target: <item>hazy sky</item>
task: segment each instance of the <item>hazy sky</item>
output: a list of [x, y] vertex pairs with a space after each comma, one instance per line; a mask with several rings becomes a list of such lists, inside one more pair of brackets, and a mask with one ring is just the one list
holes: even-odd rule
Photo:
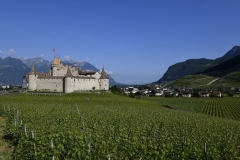
[[[43, 55], [43, 59], [52, 60], [54, 56], [59, 56], [63, 61], [66, 57], [78, 61], [88, 61], [96, 67], [100, 69], [104, 66], [116, 82], [131, 84], [149, 83], [156, 81], [161, 78], [170, 65], [193, 58], [205, 58], [214, 59], [223, 55], [235, 45], [240, 45], [240, 0], [0, 0], [0, 55], [2, 58], [10, 55], [14, 57], [25, 57], [30, 58]], [[52, 50], [55, 46], [56, 50], [54, 54]]]

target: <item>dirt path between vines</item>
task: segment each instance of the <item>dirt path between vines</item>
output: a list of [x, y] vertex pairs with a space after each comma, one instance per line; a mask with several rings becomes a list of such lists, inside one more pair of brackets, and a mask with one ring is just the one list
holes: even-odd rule
[[11, 145], [4, 139], [3, 138], [5, 126], [6, 125], [5, 120], [4, 118], [0, 117], [0, 160], [9, 160], [11, 159], [11, 155], [13, 150], [13, 146], [9, 146]]

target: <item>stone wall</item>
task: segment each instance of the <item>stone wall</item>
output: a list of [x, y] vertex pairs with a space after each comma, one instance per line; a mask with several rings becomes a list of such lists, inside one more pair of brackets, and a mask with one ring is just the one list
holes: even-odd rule
[[73, 81], [73, 85], [74, 91], [90, 90], [92, 90], [92, 89], [94, 86], [96, 91], [97, 90], [99, 89], [99, 84], [98, 79], [94, 79], [90, 78], [92, 79], [83, 78], [85, 79], [81, 78], [74, 78]]
[[37, 90], [43, 91], [42, 90], [59, 92], [63, 92], [63, 79], [57, 78], [59, 79], [55, 78], [40, 78], [42, 79], [37, 79]]

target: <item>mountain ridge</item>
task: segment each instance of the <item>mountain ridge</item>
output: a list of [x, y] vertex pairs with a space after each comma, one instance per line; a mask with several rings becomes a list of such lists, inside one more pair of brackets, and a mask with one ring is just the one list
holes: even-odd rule
[[14, 84], [16, 85], [21, 84], [23, 76], [24, 75], [26, 75], [30, 71], [28, 66], [21, 61], [17, 59], [9, 57], [4, 58], [6, 59], [1, 59], [0, 62], [0, 83], [3, 84]]
[[[30, 70], [33, 63], [37, 72], [41, 72], [48, 73], [50, 69], [51, 65], [52, 62], [44, 59], [40, 56], [36, 56], [38, 57], [31, 58], [27, 58], [21, 57], [17, 58], [7, 57], [3, 60], [0, 56], [0, 84], [8, 84], [21, 85], [23, 76], [30, 72]], [[90, 70], [97, 71], [101, 71], [98, 69], [93, 65], [86, 61], [82, 62], [72, 61], [66, 60], [62, 62], [65, 66], [67, 64], [72, 66], [76, 65], [80, 68], [84, 70]], [[111, 85], [117, 85], [122, 83], [120, 83], [115, 82], [115, 80], [109, 75], [108, 74], [110, 86]], [[14, 73], [15, 70], [17, 70], [19, 74]], [[24, 65], [24, 70], [19, 70], [21, 67], [22, 69]], [[14, 61], [14, 63], [12, 62], [10, 61]]]
[[240, 55], [240, 46], [234, 46], [234, 47], [221, 57], [214, 59], [208, 59], [204, 58], [196, 59], [189, 59], [183, 62], [179, 62], [170, 66], [169, 67], [162, 77], [157, 81], [153, 83], [160, 83], [166, 81], [173, 81], [180, 78], [184, 77], [184, 76], [196, 73], [202, 72], [215, 66], [236, 56]]

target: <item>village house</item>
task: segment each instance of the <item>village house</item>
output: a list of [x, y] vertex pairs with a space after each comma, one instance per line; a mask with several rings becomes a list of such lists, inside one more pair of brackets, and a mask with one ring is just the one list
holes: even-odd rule
[[217, 91], [213, 91], [212, 94], [217, 97], [222, 97], [222, 96], [221, 92]]
[[207, 91], [200, 91], [199, 93], [200, 97], [209, 97], [209, 92]]
[[189, 97], [190, 99], [191, 95], [192, 92], [188, 90], [183, 90], [185, 91], [181, 91], [182, 98], [183, 97]]

